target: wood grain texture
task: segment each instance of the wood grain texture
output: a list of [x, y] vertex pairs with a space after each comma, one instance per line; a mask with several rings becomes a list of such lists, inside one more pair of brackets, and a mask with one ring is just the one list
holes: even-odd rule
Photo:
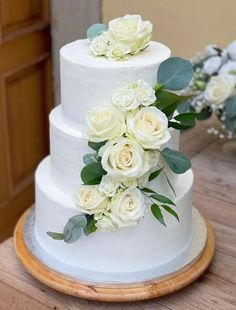
[[[173, 294], [148, 301], [118, 304], [88, 301], [62, 294], [40, 283], [28, 274], [17, 260], [14, 252], [12, 238], [0, 245], [0, 309], [13, 310], [49, 309], [62, 310], [96, 310], [116, 310], [120, 309], [127, 310], [147, 310], [181, 310], [185, 309], [192, 310], [232, 310], [236, 309], [236, 229], [235, 225], [236, 219], [236, 194], [235, 187], [230, 183], [235, 184], [234, 177], [236, 169], [236, 158], [222, 152], [223, 143], [215, 140], [206, 133], [207, 122], [184, 134], [182, 138], [181, 144], [185, 154], [192, 157], [195, 176], [193, 199], [196, 207], [211, 221], [216, 237], [216, 253], [213, 262], [206, 272], [195, 283]], [[213, 165], [214, 170], [207, 164], [212, 161], [219, 164]], [[222, 190], [220, 183], [227, 184]], [[215, 187], [219, 193], [215, 198]], [[197, 171], [201, 168], [201, 173]], [[210, 182], [211, 186], [206, 183]], [[205, 189], [207, 185], [207, 193]]]
[[136, 301], [150, 299], [158, 297], [175, 292], [195, 281], [207, 268], [212, 261], [215, 250], [215, 238], [211, 226], [208, 221], [206, 221], [207, 233], [208, 236], [205, 248], [195, 259], [180, 270], [171, 274], [171, 275], [161, 277], [161, 279], [147, 281], [142, 283], [122, 284], [113, 284], [101, 283], [97, 284], [93, 283], [85, 283], [71, 278], [57, 272], [43, 264], [28, 249], [24, 241], [24, 224], [30, 210], [29, 208], [19, 220], [16, 227], [14, 235], [14, 247], [17, 255], [26, 270], [38, 280], [50, 287], [67, 294], [91, 300], [100, 301], [113, 302]]

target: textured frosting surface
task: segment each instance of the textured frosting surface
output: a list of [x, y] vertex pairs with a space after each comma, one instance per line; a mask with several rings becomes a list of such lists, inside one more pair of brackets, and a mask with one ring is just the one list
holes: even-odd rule
[[[50, 140], [51, 162], [51, 176], [55, 185], [63, 191], [69, 194], [74, 192], [77, 187], [82, 184], [80, 177], [80, 172], [84, 166], [83, 159], [84, 155], [94, 151], [88, 147], [87, 140], [83, 139], [83, 135], [81, 131], [71, 128], [64, 120], [60, 106], [58, 106], [50, 113]], [[179, 149], [179, 131], [170, 128], [170, 132], [172, 137], [165, 146], [177, 150]], [[159, 165], [163, 165], [173, 185], [177, 182], [178, 176], [170, 171], [169, 167], [163, 161]], [[160, 176], [155, 181], [156, 189], [168, 187], [164, 176]]]
[[46, 231], [63, 231], [65, 220], [79, 213], [70, 195], [68, 195], [57, 189], [50, 177], [50, 159], [46, 158], [40, 165], [36, 174], [36, 227], [35, 225], [36, 238], [42, 248], [53, 256], [58, 258], [65, 263], [85, 269], [104, 272], [128, 272], [144, 270], [161, 265], [173, 259], [181, 253], [187, 247], [191, 240], [192, 232], [191, 218], [192, 216], [192, 190], [193, 176], [191, 170], [180, 176], [179, 180], [176, 185], [176, 210], [180, 218], [180, 224], [174, 218], [167, 213], [163, 211], [167, 226], [162, 226], [154, 217], [148, 208], [145, 216], [136, 227], [123, 228], [111, 233], [96, 232], [88, 237], [84, 236], [75, 243], [69, 245], [63, 242], [53, 240], [47, 236]]
[[156, 82], [156, 77], [159, 64], [170, 56], [170, 49], [163, 44], [155, 42], [151, 42], [149, 47], [139, 54], [129, 58], [127, 61], [110, 61], [105, 58], [92, 56], [89, 52], [89, 40], [78, 40], [63, 47], [60, 52], [61, 70], [61, 100], [63, 113], [66, 121], [74, 127], [79, 127], [85, 125], [85, 113], [94, 106], [110, 102], [112, 92], [116, 89], [128, 83], [137, 81], [138, 79], [142, 79], [148, 82], [153, 86]]

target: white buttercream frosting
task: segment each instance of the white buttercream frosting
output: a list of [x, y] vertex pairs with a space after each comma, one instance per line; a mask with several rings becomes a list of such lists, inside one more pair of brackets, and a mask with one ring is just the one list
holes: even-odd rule
[[60, 51], [61, 63], [61, 92], [62, 108], [65, 119], [72, 126], [77, 128], [86, 124], [85, 117], [86, 112], [90, 110], [94, 107], [103, 104], [111, 103], [112, 94], [115, 90], [131, 82], [141, 79], [149, 83], [154, 86], [156, 82], [157, 71], [159, 64], [170, 56], [170, 49], [161, 43], [154, 42], [150, 42], [150, 46], [145, 50], [125, 61], [116, 61], [112, 62], [103, 57], [95, 57], [89, 53], [89, 40], [79, 40], [64, 46]]

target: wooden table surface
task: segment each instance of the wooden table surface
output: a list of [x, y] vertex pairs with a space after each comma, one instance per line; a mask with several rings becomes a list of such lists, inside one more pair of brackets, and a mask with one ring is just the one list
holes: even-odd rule
[[58, 310], [64, 309], [153, 309], [190, 310], [194, 309], [209, 310], [231, 310], [236, 309], [236, 154], [227, 154], [222, 151], [222, 143], [206, 133], [207, 122], [198, 125], [195, 129], [184, 134], [181, 140], [181, 147], [183, 152], [192, 158], [193, 168], [195, 176], [193, 200], [195, 205], [210, 221], [215, 231], [217, 251], [213, 262], [207, 272], [194, 283], [178, 292], [161, 298], [142, 302], [115, 304], [92, 302], [64, 295], [49, 288], [32, 278], [23, 268], [17, 260], [14, 252], [12, 239], [9, 239], [0, 245], [0, 310], [38, 310], [51, 309]]

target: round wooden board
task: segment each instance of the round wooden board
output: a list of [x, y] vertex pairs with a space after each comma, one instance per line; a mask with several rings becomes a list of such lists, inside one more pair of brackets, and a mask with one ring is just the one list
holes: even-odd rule
[[14, 244], [16, 253], [26, 270], [34, 277], [41, 282], [50, 287], [61, 292], [71, 295], [90, 300], [110, 302], [122, 302], [135, 301], [155, 298], [172, 293], [192, 283], [207, 269], [213, 258], [215, 250], [215, 239], [213, 231], [209, 222], [205, 219], [208, 234], [205, 248], [201, 256], [189, 266], [185, 266], [180, 270], [165, 277], [160, 278], [141, 283], [131, 284], [133, 285], [125, 284], [109, 284], [97, 283], [86, 284], [70, 277], [57, 272], [45, 265], [32, 254], [27, 247], [24, 241], [23, 228], [25, 220], [29, 211], [28, 209], [18, 221], [14, 234]]

